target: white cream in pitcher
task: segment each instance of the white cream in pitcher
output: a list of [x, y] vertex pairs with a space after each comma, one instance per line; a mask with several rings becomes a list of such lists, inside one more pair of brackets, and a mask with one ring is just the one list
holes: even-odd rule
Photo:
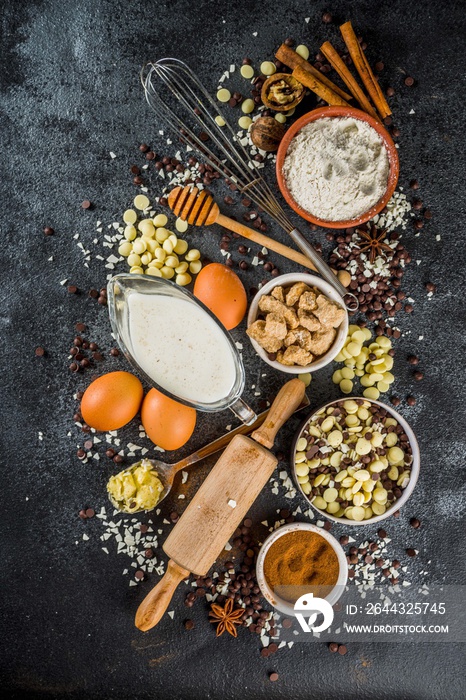
[[133, 355], [143, 371], [160, 386], [175, 396], [194, 403], [212, 404], [225, 398], [230, 394], [236, 379], [236, 368], [232, 350], [225, 335], [214, 320], [200, 307], [187, 300], [161, 295], [131, 293], [128, 299], [129, 329]]

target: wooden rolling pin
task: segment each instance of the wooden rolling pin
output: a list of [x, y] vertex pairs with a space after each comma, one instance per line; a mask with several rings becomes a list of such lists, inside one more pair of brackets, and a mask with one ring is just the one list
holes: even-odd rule
[[[220, 212], [218, 205], [209, 192], [188, 185], [173, 189], [168, 196], [168, 203], [175, 215], [192, 225], [199, 226], [208, 226], [215, 223], [279, 254], [309, 269], [316, 271], [316, 267], [307, 256], [256, 231], [235, 220], [231, 219]], [[332, 270], [346, 288], [351, 280], [350, 274], [342, 270], [338, 272]]]
[[305, 389], [304, 383], [298, 379], [293, 379], [283, 386], [276, 397], [264, 422], [252, 435], [252, 439], [242, 435], [235, 436], [205, 480], [170, 533], [162, 548], [170, 558], [165, 575], [140, 604], [135, 617], [135, 626], [146, 632], [159, 622], [167, 607], [178, 584], [192, 573], [204, 577], [220, 554], [231, 536], [270, 477], [277, 463], [277, 459], [267, 448], [272, 447], [277, 432], [303, 400]]

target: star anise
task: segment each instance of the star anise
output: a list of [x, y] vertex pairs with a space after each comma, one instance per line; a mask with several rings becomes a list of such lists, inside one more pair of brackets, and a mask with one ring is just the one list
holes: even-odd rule
[[220, 636], [225, 631], [237, 638], [237, 633], [235, 625], [241, 624], [241, 619], [244, 614], [244, 608], [233, 609], [234, 600], [230, 597], [225, 604], [224, 608], [216, 604], [211, 604], [211, 611], [208, 615], [214, 618], [209, 621], [217, 624], [216, 637]]
[[384, 242], [387, 232], [386, 230], [379, 230], [375, 225], [371, 225], [370, 230], [368, 231], [356, 229], [357, 234], [362, 240], [362, 245], [358, 246], [360, 253], [366, 252], [370, 253], [369, 261], [372, 265], [375, 261], [376, 257], [382, 254], [383, 251], [393, 253], [392, 248]]

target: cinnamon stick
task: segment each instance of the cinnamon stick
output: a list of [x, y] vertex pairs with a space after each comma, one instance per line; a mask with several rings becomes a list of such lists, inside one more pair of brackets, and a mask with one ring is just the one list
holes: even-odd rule
[[359, 85], [338, 53], [328, 40], [319, 49], [324, 55], [329, 63], [335, 70], [364, 111], [374, 118], [380, 121], [377, 114], [369, 100]]
[[317, 94], [321, 98], [330, 105], [349, 106], [348, 102], [342, 98], [342, 97], [306, 70], [299, 66], [296, 66], [293, 71], [292, 76], [305, 86]]
[[312, 75], [317, 80], [345, 100], [350, 100], [352, 99], [351, 95], [347, 93], [336, 85], [307, 61], [304, 59], [291, 48], [285, 44], [282, 44], [277, 51], [275, 55], [278, 60], [293, 70], [298, 67]]
[[345, 43], [351, 57], [365, 87], [382, 119], [390, 115], [391, 111], [380, 87], [372, 71], [365, 55], [359, 43], [350, 21], [340, 26], [340, 30]]

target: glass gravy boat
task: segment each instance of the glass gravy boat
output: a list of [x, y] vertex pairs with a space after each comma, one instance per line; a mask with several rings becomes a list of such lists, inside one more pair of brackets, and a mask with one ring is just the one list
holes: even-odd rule
[[[229, 408], [246, 425], [253, 423], [257, 417], [253, 410], [240, 398], [245, 385], [245, 374], [242, 360], [230, 335], [207, 307], [198, 300], [187, 290], [166, 279], [133, 274], [117, 274], [110, 279], [107, 286], [109, 315], [113, 332], [118, 343], [128, 361], [145, 379], [148, 383], [175, 400], [205, 412], [216, 412]], [[139, 362], [137, 346], [131, 332], [131, 295], [150, 295], [168, 298], [192, 305], [192, 310], [199, 316], [199, 312], [208, 316], [203, 319], [218, 339], [219, 330], [222, 336], [221, 340], [221, 349], [227, 364], [232, 371], [232, 383], [227, 395], [210, 400], [198, 400], [188, 395], [182, 389], [166, 388], [163, 380], [156, 380], [148, 371], [146, 362], [146, 370], [141, 365], [141, 346], [139, 350]], [[184, 331], [185, 336], [188, 341], [193, 327], [188, 323]], [[185, 353], [195, 354], [195, 349], [187, 341]], [[164, 333], [164, 328], [158, 327], [154, 322], [154, 333]], [[199, 354], [198, 367], [201, 371], [202, 359]], [[170, 356], [164, 359], [169, 363]]]

